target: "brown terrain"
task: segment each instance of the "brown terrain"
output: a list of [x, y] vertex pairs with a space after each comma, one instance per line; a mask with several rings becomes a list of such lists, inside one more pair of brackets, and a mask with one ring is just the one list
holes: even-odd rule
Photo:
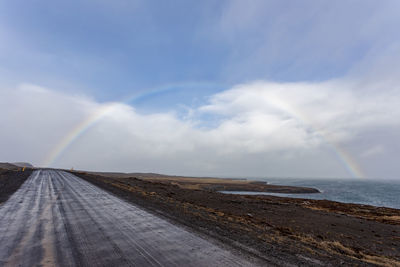
[[281, 193], [319, 193], [318, 189], [306, 187], [285, 186], [279, 185], [270, 185], [264, 182], [241, 179], [227, 179], [204, 177], [194, 177], [172, 176], [150, 173], [110, 173], [88, 172], [88, 173], [106, 177], [121, 178], [130, 178], [134, 177], [142, 180], [167, 184], [176, 185], [184, 189], [195, 189], [213, 191], [239, 191], [258, 192]]
[[311, 265], [337, 265], [342, 264], [360, 266], [370, 265], [387, 266], [400, 266], [400, 210], [366, 205], [348, 204], [323, 200], [312, 200], [265, 196], [252, 196], [232, 195], [215, 192], [217, 190], [231, 190], [256, 191], [268, 190], [265, 184], [238, 180], [201, 179], [192, 178], [159, 176], [151, 174], [139, 174], [135, 177], [101, 174], [91, 174], [83, 172], [74, 172], [74, 174], [116, 195], [196, 231], [211, 236], [235, 247], [262, 258], [266, 255], [275, 258], [277, 262]]

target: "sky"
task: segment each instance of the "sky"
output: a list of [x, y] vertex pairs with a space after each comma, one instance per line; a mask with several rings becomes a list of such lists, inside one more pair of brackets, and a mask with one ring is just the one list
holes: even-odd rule
[[321, 0], [284, 1], [263, 0], [235, 1], [206, 0], [202, 1], [87, 0], [55, 1], [46, 0], [24, 1], [0, 1], [0, 162], [26, 161], [38, 166], [104, 171], [149, 172], [183, 175], [237, 177], [291, 177], [381, 179], [400, 179], [399, 151], [400, 146], [400, 2], [396, 0], [347, 0], [329, 1]]

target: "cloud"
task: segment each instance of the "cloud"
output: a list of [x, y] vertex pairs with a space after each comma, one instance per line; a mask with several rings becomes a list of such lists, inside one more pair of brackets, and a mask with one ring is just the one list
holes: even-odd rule
[[[0, 121], [3, 126], [0, 136], [1, 148], [0, 157], [1, 161], [29, 161], [40, 166], [63, 139], [79, 125], [91, 126], [65, 148], [53, 164], [60, 167], [114, 171], [151, 171], [175, 174], [241, 176], [278, 176], [347, 177], [351, 175], [336, 157], [335, 147], [345, 147], [355, 160], [368, 165], [368, 155], [376, 154], [382, 143], [389, 141], [376, 138], [364, 143], [363, 138], [378, 128], [392, 132], [400, 129], [399, 121], [400, 113], [400, 92], [397, 88], [378, 92], [372, 88], [365, 87], [363, 91], [358, 90], [358, 82], [344, 79], [314, 83], [277, 83], [262, 81], [237, 85], [232, 88], [211, 96], [206, 104], [194, 108], [184, 117], [172, 112], [141, 114], [133, 107], [122, 103], [100, 103], [86, 96], [65, 94], [61, 92], [27, 84], [14, 88], [4, 88], [0, 90]], [[366, 174], [375, 176], [379, 169], [388, 167], [383, 163]], [[387, 175], [398, 173], [398, 167], [390, 165], [391, 171]]]
[[374, 156], [383, 154], [385, 151], [384, 147], [381, 145], [376, 145], [378, 146], [374, 146], [368, 149], [362, 153], [362, 157], [372, 157]]
[[[274, 117], [275, 121], [284, 122], [294, 129], [307, 130], [332, 137], [334, 141], [341, 142], [350, 140], [361, 132], [371, 128], [398, 125], [397, 117], [400, 111], [396, 104], [399, 98], [399, 92], [397, 88], [383, 92], [374, 92], [364, 87], [362, 91], [356, 87], [357, 83], [341, 80], [333, 80], [328, 82], [314, 83], [275, 83], [259, 82], [237, 86], [232, 89], [213, 96], [208, 104], [199, 109], [204, 112], [211, 112], [229, 117], [231, 122], [240, 121], [245, 124], [255, 118], [255, 114], [262, 114]], [[269, 130], [283, 126], [272, 123], [267, 123]]]

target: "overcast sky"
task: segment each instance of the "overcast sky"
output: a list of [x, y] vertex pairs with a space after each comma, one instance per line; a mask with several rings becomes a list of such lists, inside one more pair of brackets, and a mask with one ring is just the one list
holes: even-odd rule
[[27, 161], [34, 165], [104, 171], [149, 172], [189, 175], [248, 177], [307, 177], [400, 179], [399, 149], [400, 143], [400, 0], [276, 1], [171, 1], [85, 0], [57, 1], [51, 0], [23, 1], [0, 1], [0, 162]]

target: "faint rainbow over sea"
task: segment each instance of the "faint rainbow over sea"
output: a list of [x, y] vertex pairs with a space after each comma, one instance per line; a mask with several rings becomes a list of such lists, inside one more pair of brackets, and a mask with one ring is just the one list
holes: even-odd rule
[[339, 159], [347, 169], [349, 171], [348, 172], [352, 174], [354, 178], [365, 178], [365, 175], [356, 161], [350, 154], [339, 146], [337, 145], [334, 146], [332, 145], [337, 154]]
[[325, 144], [329, 145], [334, 154], [338, 160], [345, 168], [350, 175], [354, 178], [358, 178], [362, 179], [366, 177], [355, 159], [345, 150], [338, 144], [330, 138], [330, 134], [323, 130], [317, 123], [313, 121], [309, 115], [299, 109], [294, 105], [286, 101], [281, 98], [276, 96], [272, 96], [269, 100], [271, 104], [285, 112], [305, 125], [310, 127], [318, 136], [324, 140]]
[[[136, 100], [140, 100], [147, 97], [170, 91], [178, 90], [187, 87], [204, 85], [205, 86], [215, 86], [215, 84], [205, 83], [184, 83], [182, 84], [169, 84], [146, 92], [141, 94], [135, 94], [124, 99], [124, 101], [102, 105], [96, 110], [78, 124], [60, 140], [60, 141], [50, 152], [45, 159], [42, 165], [44, 167], [49, 167], [53, 166], [63, 153], [78, 139], [89, 129], [113, 110], [116, 105], [129, 103]], [[270, 104], [285, 112], [302, 123], [308, 126], [324, 140], [324, 143], [328, 144], [338, 160], [345, 168], [350, 175], [354, 178], [364, 178], [365, 176], [357, 162], [352, 155], [329, 138], [329, 134], [323, 130], [307, 115], [288, 102], [276, 96], [269, 99]]]

